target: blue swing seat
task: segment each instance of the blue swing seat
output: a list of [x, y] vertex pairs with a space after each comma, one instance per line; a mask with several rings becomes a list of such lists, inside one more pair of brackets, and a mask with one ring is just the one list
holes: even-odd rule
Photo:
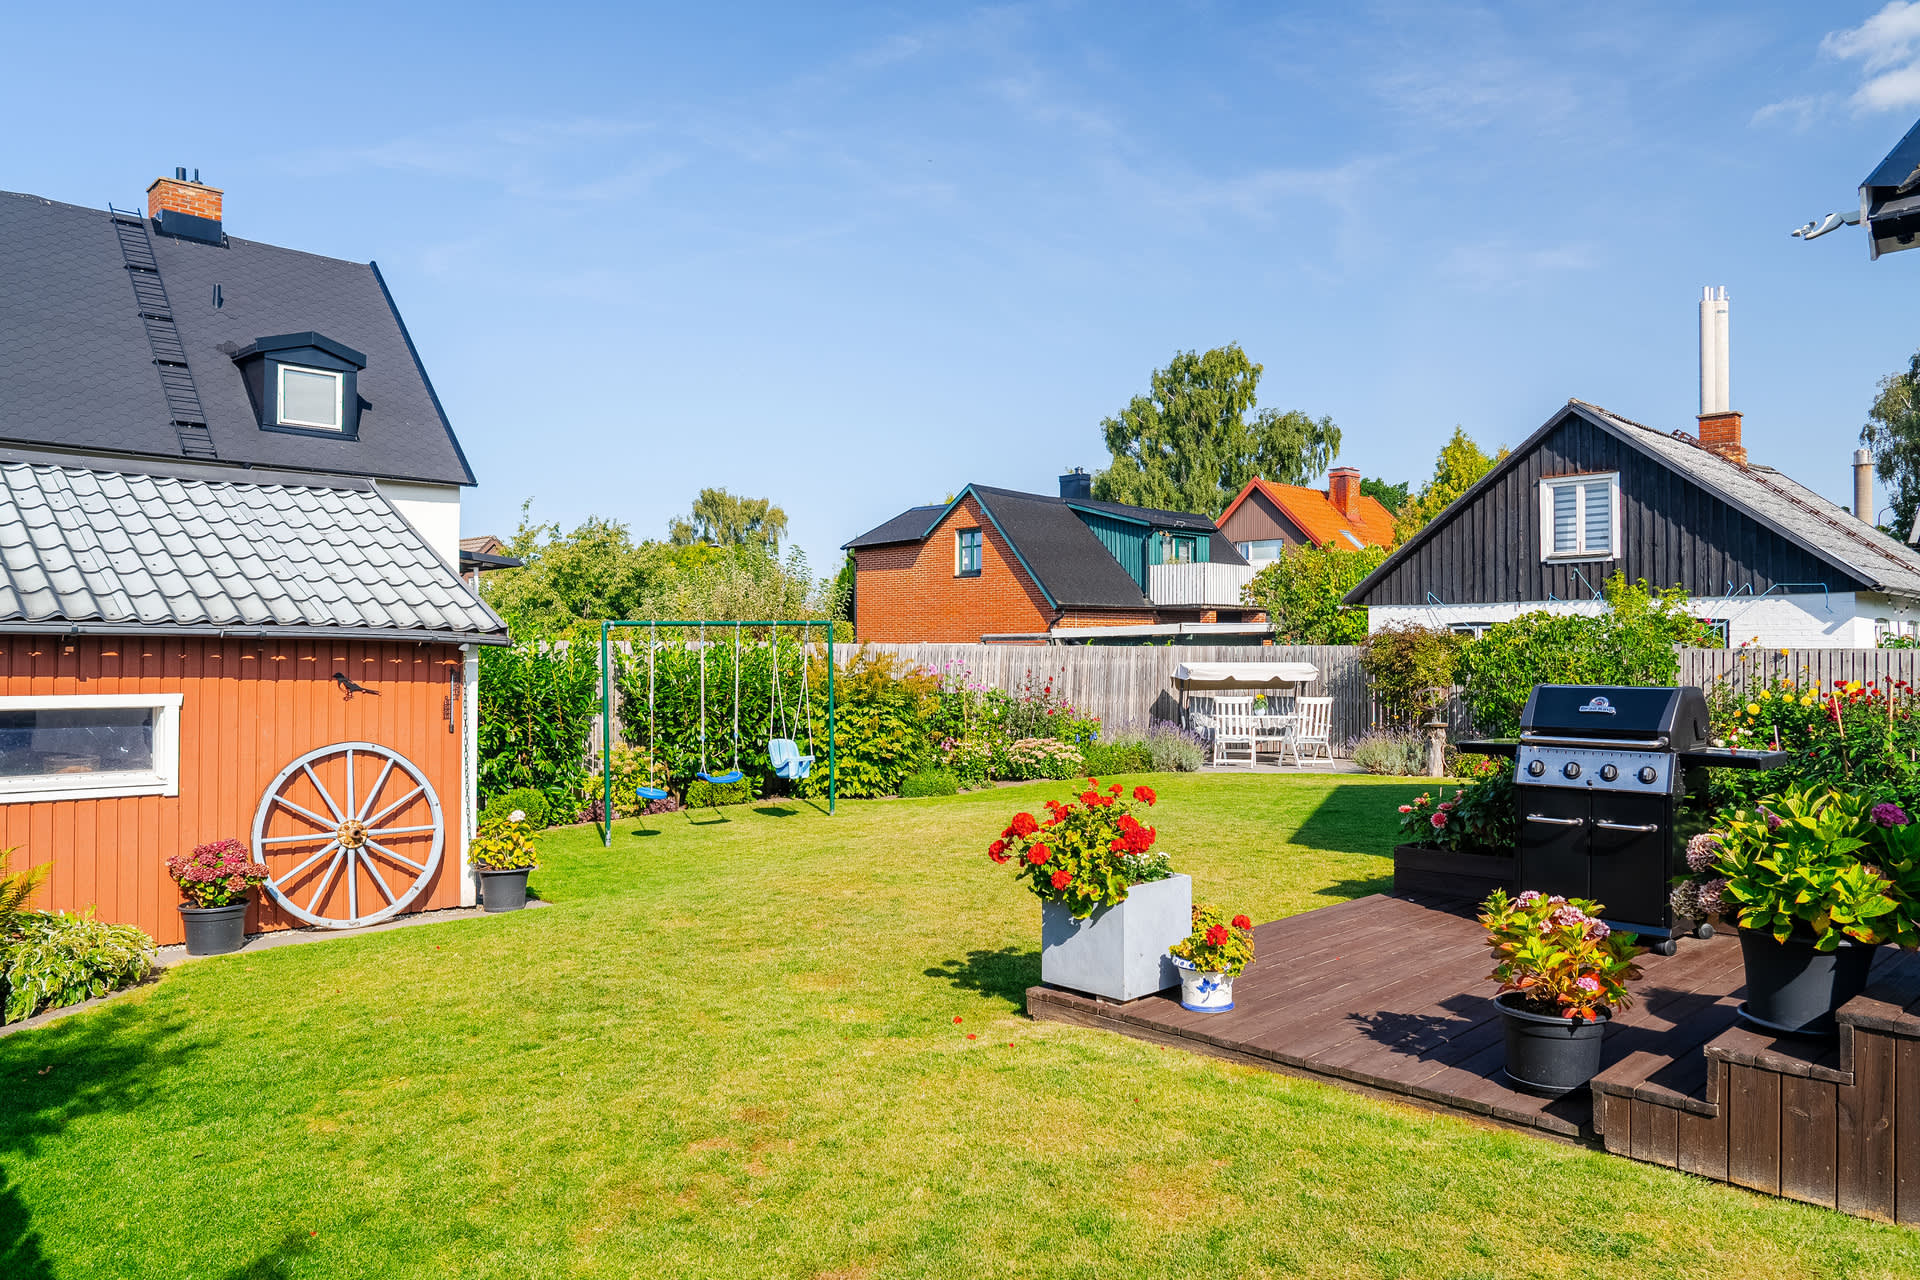
[[777, 738], [769, 741], [768, 748], [769, 760], [777, 777], [793, 780], [804, 779], [809, 776], [814, 757], [800, 754], [797, 744], [793, 740]]
[[717, 775], [701, 772], [695, 775], [698, 779], [715, 785], [728, 785], [740, 782], [744, 777], [744, 773], [737, 768]]
[[670, 798], [670, 792], [662, 788], [642, 785], [635, 788], [636, 797], [643, 802], [653, 802]]

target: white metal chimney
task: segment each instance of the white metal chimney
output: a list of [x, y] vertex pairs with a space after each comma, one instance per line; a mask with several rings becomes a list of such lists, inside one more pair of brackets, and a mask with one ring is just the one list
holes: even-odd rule
[[1859, 448], [1853, 452], [1854, 514], [1867, 524], [1873, 525], [1875, 513], [1873, 489], [1874, 454], [1865, 448]]
[[1726, 287], [1704, 287], [1699, 307], [1700, 335], [1700, 417], [1731, 413], [1728, 334], [1729, 330], [1729, 302]]

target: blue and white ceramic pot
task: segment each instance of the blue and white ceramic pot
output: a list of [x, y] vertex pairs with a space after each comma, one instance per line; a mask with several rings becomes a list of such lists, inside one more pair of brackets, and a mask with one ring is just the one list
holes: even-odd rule
[[1223, 1012], [1233, 1009], [1233, 975], [1200, 970], [1191, 962], [1174, 955], [1170, 960], [1180, 972], [1182, 987], [1181, 1003], [1183, 1008], [1199, 1012]]

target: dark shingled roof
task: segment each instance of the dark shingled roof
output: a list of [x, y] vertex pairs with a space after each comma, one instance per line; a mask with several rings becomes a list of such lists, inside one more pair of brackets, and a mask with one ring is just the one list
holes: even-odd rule
[[1053, 601], [1060, 607], [1105, 607], [1152, 608], [1150, 600], [1063, 499], [971, 485], [970, 489]]
[[[153, 234], [152, 245], [220, 462], [467, 486], [475, 482], [376, 268], [231, 237], [224, 246]], [[182, 455], [108, 212], [0, 191], [0, 441], [177, 459]], [[231, 352], [264, 336], [314, 330], [367, 356], [357, 387], [365, 403], [356, 440], [261, 430]], [[222, 287], [223, 307], [212, 306], [214, 285]]]
[[913, 507], [843, 545], [842, 550], [916, 541], [925, 538], [944, 512], [948, 510], [948, 504]]

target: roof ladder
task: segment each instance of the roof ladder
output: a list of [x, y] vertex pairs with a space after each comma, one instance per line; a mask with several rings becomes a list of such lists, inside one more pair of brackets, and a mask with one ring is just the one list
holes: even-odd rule
[[136, 302], [137, 310], [145, 328], [166, 404], [183, 456], [200, 459], [218, 458], [206, 422], [206, 418], [161, 276], [145, 217], [137, 212], [108, 207]]

